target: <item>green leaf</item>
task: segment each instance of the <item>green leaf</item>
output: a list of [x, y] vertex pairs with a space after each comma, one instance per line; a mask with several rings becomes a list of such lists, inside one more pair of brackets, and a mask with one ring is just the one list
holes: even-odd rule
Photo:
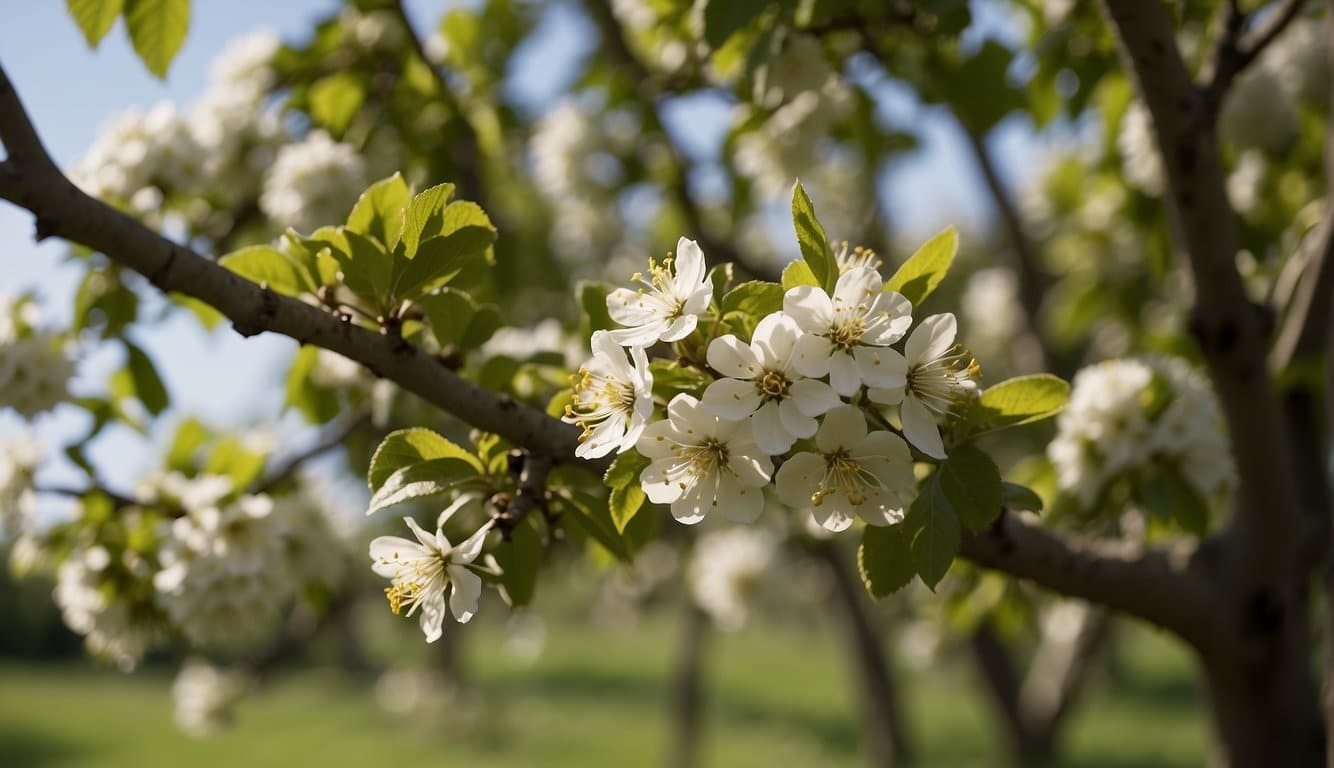
[[393, 258], [378, 242], [361, 235], [349, 229], [343, 229], [341, 234], [348, 247], [346, 254], [341, 254], [335, 249], [334, 256], [339, 262], [347, 286], [355, 292], [382, 307], [389, 301], [392, 282]]
[[374, 239], [384, 246], [385, 251], [392, 252], [397, 244], [403, 230], [405, 211], [411, 200], [411, 194], [401, 175], [397, 173], [373, 184], [360, 196], [347, 218], [346, 231]]
[[432, 333], [441, 348], [459, 347], [470, 323], [479, 310], [477, 303], [471, 296], [464, 292], [449, 288], [444, 288], [436, 293], [421, 297], [415, 301], [426, 316]]
[[[622, 561], [628, 561], [630, 555], [624, 539], [618, 532], [610, 516], [609, 508], [603, 499], [591, 496], [585, 493], [574, 491], [566, 495], [556, 496], [556, 504], [576, 513], [561, 519], [572, 521], [586, 534], [613, 556]], [[643, 515], [635, 518], [642, 519]]]
[[1003, 491], [1000, 473], [996, 465], [987, 454], [969, 444], [952, 448], [947, 459], [941, 463], [928, 483], [938, 485], [958, 518], [968, 529], [975, 531], [980, 530], [992, 522], [1001, 511], [1003, 500]]
[[721, 307], [724, 313], [740, 312], [753, 316], [758, 320], [782, 309], [784, 292], [783, 286], [775, 283], [762, 281], [748, 281], [735, 287], [724, 296]]
[[611, 490], [609, 497], [609, 512], [618, 533], [624, 533], [627, 526], [642, 506], [646, 497], [639, 480], [640, 473], [650, 464], [650, 460], [634, 450], [617, 455], [611, 466], [604, 475], [603, 481]]
[[799, 181], [794, 184], [792, 200], [792, 213], [794, 226], [801, 253], [817, 284], [832, 293], [838, 277], [838, 269], [833, 251], [823, 228], [817, 219], [814, 207]]
[[911, 530], [903, 523], [889, 526], [865, 526], [857, 558], [859, 572], [869, 593], [877, 599], [883, 598], [906, 586], [916, 573], [912, 550]]
[[884, 285], [884, 291], [895, 291], [903, 295], [916, 307], [932, 293], [947, 274], [958, 250], [958, 236], [955, 227], [951, 226], [924, 243], [894, 274]]
[[1158, 467], [1147, 472], [1138, 485], [1139, 492], [1149, 510], [1164, 520], [1174, 519], [1187, 532], [1200, 537], [1207, 533], [1209, 513], [1207, 499], [1174, 467]]
[[732, 35], [750, 24], [761, 15], [773, 4], [771, 0], [709, 0], [705, 5], [703, 11], [703, 37], [712, 49], [716, 50], [722, 47]]
[[1009, 482], [1002, 482], [1002, 498], [1005, 507], [1014, 510], [1027, 510], [1040, 513], [1044, 506], [1041, 497], [1033, 490], [1025, 486]]
[[594, 331], [611, 329], [616, 327], [616, 323], [611, 319], [607, 309], [606, 300], [609, 293], [606, 284], [595, 282], [580, 282], [578, 286], [581, 305], [588, 323], [585, 335], [590, 336]]
[[475, 457], [467, 456], [472, 462], [458, 457], [436, 458], [404, 466], [390, 474], [373, 494], [367, 512], [367, 516], [388, 507], [411, 500], [435, 495], [445, 492], [462, 480], [475, 475]]
[[232, 479], [234, 487], [238, 489], [247, 488], [258, 478], [265, 464], [265, 453], [246, 448], [242, 441], [234, 437], [229, 437], [221, 440], [215, 444], [206, 461], [203, 468], [204, 473], [227, 476]]
[[498, 308], [490, 303], [480, 306], [469, 322], [460, 341], [460, 349], [465, 351], [477, 348], [489, 340], [502, 323], [502, 319]]
[[281, 252], [269, 245], [255, 245], [239, 249], [219, 258], [219, 265], [253, 282], [285, 295], [294, 296], [302, 293], [307, 281], [296, 266]]
[[481, 267], [484, 263], [485, 253], [495, 239], [495, 232], [482, 226], [466, 226], [447, 235], [426, 240], [420, 243], [417, 253], [402, 269], [395, 281], [393, 295], [401, 299], [409, 299], [451, 280], [465, 269]]
[[318, 348], [304, 344], [295, 355], [285, 381], [285, 404], [295, 408], [305, 417], [308, 422], [318, 424], [327, 422], [337, 416], [340, 410], [339, 399], [335, 391], [315, 385], [311, 379], [311, 374], [319, 363]]
[[694, 368], [680, 365], [674, 360], [652, 360], [648, 365], [653, 378], [652, 388], [654, 396], [669, 402], [672, 398], [681, 393], [687, 393], [699, 398], [712, 379], [702, 372]]
[[192, 474], [195, 467], [195, 456], [211, 436], [208, 428], [198, 419], [191, 417], [181, 421], [177, 428], [165, 457], [165, 463], [168, 469], [173, 471]]
[[161, 79], [165, 79], [169, 66], [184, 42], [188, 31], [190, 18], [190, 0], [125, 0], [124, 15], [129, 36], [136, 52], [149, 70]]
[[336, 138], [342, 138], [352, 120], [360, 111], [366, 95], [366, 88], [361, 78], [349, 71], [341, 71], [318, 80], [309, 87], [309, 102], [310, 114], [315, 122], [325, 127]]
[[444, 183], [429, 188], [413, 197], [406, 211], [402, 240], [405, 247], [405, 253], [408, 258], [414, 258], [424, 233], [441, 231], [443, 223], [443, 209], [454, 193], [455, 185], [448, 183]]
[[124, 0], [67, 0], [66, 5], [69, 13], [83, 33], [90, 48], [96, 48], [111, 28], [122, 11]]
[[469, 201], [456, 201], [447, 205], [441, 212], [439, 232], [432, 232], [429, 228], [423, 232], [423, 240], [427, 239], [432, 236], [447, 236], [468, 227], [479, 227], [489, 230], [492, 234], [493, 242], [496, 232], [496, 228], [482, 208], [476, 203]]
[[939, 483], [927, 482], [910, 508], [904, 522], [913, 531], [911, 549], [914, 566], [925, 584], [933, 590], [948, 570], [959, 547], [961, 535], [959, 519]]
[[492, 552], [502, 570], [500, 580], [505, 598], [511, 607], [516, 608], [528, 604], [534, 595], [544, 551], [541, 534], [535, 529], [533, 520], [529, 516], [510, 532], [508, 539], [493, 547]]
[[969, 425], [971, 434], [980, 434], [1047, 419], [1059, 413], [1069, 399], [1070, 387], [1067, 382], [1051, 374], [1034, 374], [1005, 380], [983, 391], [969, 417]]
[[468, 451], [435, 432], [425, 428], [417, 427], [394, 431], [386, 436], [372, 456], [368, 472], [368, 485], [372, 492], [379, 490], [391, 475], [402, 468], [429, 460], [440, 459], [453, 459], [467, 463], [473, 468], [474, 474], [482, 474], [482, 462]]
[[169, 403], [169, 397], [165, 386], [150, 357], [138, 346], [126, 341], [127, 361], [126, 367], [133, 385], [134, 395], [144, 406], [149, 413], [155, 416], [165, 410]]
[[813, 274], [808, 264], [803, 260], [794, 260], [784, 268], [781, 279], [782, 287], [785, 292], [794, 287], [804, 285], [819, 286], [820, 284]]

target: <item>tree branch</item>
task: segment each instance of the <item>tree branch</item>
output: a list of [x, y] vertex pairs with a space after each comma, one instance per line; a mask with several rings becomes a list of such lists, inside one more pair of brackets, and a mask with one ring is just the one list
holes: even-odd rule
[[1281, 0], [1270, 6], [1262, 22], [1248, 33], [1244, 31], [1253, 14], [1245, 14], [1235, 0], [1230, 0], [1223, 9], [1223, 28], [1210, 56], [1210, 62], [1204, 74], [1205, 82], [1201, 90], [1210, 111], [1215, 114], [1231, 84], [1286, 28], [1298, 15], [1306, 0]]
[[1159, 0], [1099, 0], [1115, 34], [1121, 55], [1153, 119], [1154, 131], [1167, 175], [1169, 208], [1187, 251], [1197, 294], [1190, 321], [1215, 383], [1230, 434], [1239, 474], [1238, 511], [1227, 534], [1245, 568], [1248, 589], [1291, 585], [1301, 527], [1284, 430], [1265, 364], [1270, 322], [1264, 311], [1249, 302], [1234, 262], [1240, 246], [1235, 220], [1226, 196], [1222, 164], [1207, 105], [1195, 88], [1179, 52], [1165, 5]]
[[[221, 311], [244, 337], [270, 331], [342, 354], [477, 428], [492, 433], [558, 461], [571, 460], [578, 443], [578, 429], [504, 395], [498, 395], [461, 378], [425, 352], [397, 338], [359, 327], [302, 301], [275, 293], [219, 266], [185, 246], [170, 241], [131, 218], [86, 195], [65, 178], [44, 153], [35, 162], [19, 164], [12, 148], [23, 147], [33, 134], [31, 123], [5, 72], [0, 67], [0, 138], [11, 153], [5, 172], [0, 174], [0, 196], [35, 214], [41, 231], [89, 247], [142, 275], [161, 290], [195, 297]], [[606, 470], [609, 460], [588, 463], [590, 469]]]
[[1086, 539], [1038, 527], [1016, 514], [1005, 510], [987, 530], [978, 534], [964, 533], [959, 555], [979, 565], [1030, 580], [1054, 592], [1083, 599], [1133, 615], [1167, 629], [1196, 644], [1206, 644], [1219, 616], [1216, 593], [1211, 583], [1197, 568], [1199, 549], [1191, 542], [1182, 540], [1169, 547], [1150, 547], [1130, 541], [1107, 539]]

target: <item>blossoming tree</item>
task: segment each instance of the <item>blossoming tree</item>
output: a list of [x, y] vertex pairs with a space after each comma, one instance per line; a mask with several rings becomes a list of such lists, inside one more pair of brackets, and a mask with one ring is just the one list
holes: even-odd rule
[[[428, 643], [470, 619], [491, 587], [513, 607], [532, 601], [548, 558], [573, 539], [630, 562], [664, 527], [723, 519], [761, 532], [700, 542], [689, 574], [699, 604], [725, 627], [745, 619], [739, 595], [772, 561], [775, 534], [826, 540], [877, 599], [892, 600], [915, 579], [951, 601], [971, 593], [989, 572], [1143, 621], [1177, 635], [1198, 655], [1223, 763], [1304, 765], [1323, 760], [1326, 741], [1312, 662], [1314, 642], [1334, 643], [1316, 617], [1330, 541], [1325, 397], [1334, 219], [1321, 170], [1331, 83], [1324, 9], [1298, 1], [1166, 4], [1158, 0], [995, 4], [1028, 39], [986, 37], [967, 2], [598, 2], [578, 8], [600, 35], [566, 100], [535, 120], [507, 100], [501, 75], [541, 11], [503, 0], [448, 12], [433, 35], [421, 35], [398, 2], [358, 0], [296, 41], [258, 35], [229, 50], [196, 103], [123, 115], [67, 174], [48, 155], [12, 81], [0, 69], [0, 196], [35, 216], [37, 237], [68, 240], [85, 271], [70, 329], [44, 327], [26, 296], [0, 315], [0, 404], [29, 419], [58, 406], [87, 411], [90, 433], [64, 450], [88, 475], [83, 488], [34, 488], [35, 450], [11, 445], [0, 468], [0, 506], [20, 570], [53, 570], [63, 617], [93, 651], [127, 668], [173, 636], [203, 650], [260, 635], [298, 600], [335, 612], [345, 539], [298, 468], [308, 455], [342, 443], [369, 481], [371, 516], [405, 508], [405, 533], [361, 542], [395, 612], [415, 617]], [[139, 305], [154, 290], [202, 322], [295, 339], [286, 401], [328, 436], [282, 463], [265, 446], [186, 421], [157, 472], [129, 493], [102, 479], [82, 450], [108, 422], [142, 425], [170, 404], [155, 364], [126, 331], [158, 320]], [[887, 81], [907, 85], [922, 104], [943, 104], [962, 130], [995, 203], [1005, 243], [964, 243], [950, 227], [886, 268], [872, 248], [894, 244], [871, 170], [913, 148], [912, 126], [891, 125], [880, 111]], [[120, 18], [147, 67], [162, 76], [188, 30], [189, 0], [70, 1], [70, 15], [95, 46]], [[1016, 112], [1034, 124], [1101, 127], [1081, 151], [1057, 156], [1019, 202], [998, 175], [988, 134]], [[733, 105], [719, 159], [693, 156], [664, 117], [673, 101], [703, 92]], [[74, 345], [119, 345], [127, 361], [101, 395], [69, 395]], [[239, 683], [193, 664], [178, 682], [190, 724], [223, 707]], [[74, 519], [43, 528], [31, 513], [36, 490], [75, 497]], [[998, 672], [993, 690], [1024, 741], [1034, 717]], [[1009, 662], [984, 620], [975, 634], [987, 670]], [[556, 318], [551, 345], [500, 328]], [[765, 220], [790, 212], [796, 249], [777, 244]], [[1038, 718], [1055, 721], [1068, 704], [1058, 695]], [[1024, 427], [1058, 415], [1055, 434]]]

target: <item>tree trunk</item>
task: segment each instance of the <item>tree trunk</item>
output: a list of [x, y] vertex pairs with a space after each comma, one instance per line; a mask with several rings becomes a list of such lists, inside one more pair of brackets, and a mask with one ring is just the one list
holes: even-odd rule
[[698, 761], [700, 734], [704, 645], [709, 628], [710, 618], [688, 597], [679, 637], [678, 655], [671, 682], [670, 729], [666, 763], [667, 768], [692, 768]]
[[1231, 768], [1247, 768], [1263, 766], [1319, 766], [1325, 764], [1325, 736], [1318, 696], [1311, 668], [1312, 661], [1306, 601], [1298, 595], [1286, 611], [1280, 601], [1259, 594], [1251, 601], [1242, 624], [1250, 642], [1243, 644], [1228, 644], [1225, 652], [1205, 648], [1201, 655], [1203, 670], [1208, 689], [1217, 744], [1214, 764]]
[[821, 542], [812, 547], [813, 554], [825, 565], [832, 578], [834, 602], [830, 605], [835, 619], [849, 648], [849, 655], [856, 663], [851, 667], [860, 695], [859, 709], [863, 717], [863, 736], [866, 755], [872, 766], [886, 766], [911, 762], [913, 752], [897, 698], [894, 680], [876, 631], [867, 612], [863, 587], [852, 575], [841, 552], [834, 546]]

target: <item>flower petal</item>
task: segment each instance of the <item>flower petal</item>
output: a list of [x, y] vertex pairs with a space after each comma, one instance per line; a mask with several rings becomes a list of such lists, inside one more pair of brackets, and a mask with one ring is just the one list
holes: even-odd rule
[[915, 395], [908, 395], [901, 404], [900, 415], [904, 434], [911, 443], [924, 453], [936, 459], [946, 459], [946, 454], [936, 421], [924, 404]]
[[678, 241], [675, 253], [674, 268], [676, 285], [686, 289], [682, 294], [692, 290], [700, 283], [706, 278], [706, 261], [702, 250], [696, 242], [682, 236]]
[[943, 355], [953, 345], [957, 331], [957, 323], [953, 314], [944, 313], [928, 316], [922, 320], [909, 338], [905, 346], [905, 356], [909, 365], [916, 365], [933, 360]]
[[[803, 413], [794, 400], [789, 396], [776, 405], [783, 429], [793, 438], [805, 439], [813, 436], [818, 428], [818, 424], [814, 418]], [[777, 453], [783, 452], [791, 448], [791, 442], [787, 447]]]
[[785, 504], [795, 510], [800, 511], [810, 509], [812, 505], [811, 498], [818, 488], [826, 469], [825, 460], [817, 454], [809, 452], [803, 452], [790, 457], [779, 469], [775, 478], [775, 488], [778, 498]]
[[753, 382], [734, 378], [725, 378], [714, 381], [706, 390], [701, 401], [703, 407], [713, 414], [721, 418], [733, 421], [741, 421], [751, 415], [761, 405], [761, 395]]
[[697, 328], [698, 317], [693, 314], [683, 314], [672, 321], [659, 335], [660, 340], [666, 342], [673, 342], [678, 341], [690, 335]]
[[849, 451], [862, 443], [867, 434], [866, 418], [857, 406], [846, 405], [831, 410], [825, 415], [821, 426], [816, 435], [816, 445], [823, 454], [832, 454], [841, 450]]
[[821, 333], [828, 330], [833, 319], [834, 309], [831, 299], [823, 290], [815, 286], [797, 286], [787, 291], [784, 296], [783, 311], [794, 320], [801, 329], [808, 333]]
[[450, 552], [450, 562], [465, 564], [472, 563], [481, 552], [485, 539], [492, 527], [492, 523], [488, 521], [466, 540]]
[[660, 504], [667, 504], [674, 503], [686, 493], [689, 488], [683, 488], [680, 482], [673, 482], [671, 478], [677, 474], [676, 470], [682, 462], [675, 458], [664, 458], [654, 461], [640, 473], [640, 482], [643, 489], [650, 501]]
[[421, 610], [419, 617], [419, 625], [425, 636], [426, 642], [433, 643], [442, 636], [442, 628], [445, 611], [445, 604], [443, 590], [439, 590], [427, 595], [418, 604]]
[[875, 301], [867, 318], [867, 326], [862, 339], [863, 343], [879, 346], [886, 346], [900, 340], [912, 325], [912, 304], [898, 292], [890, 291], [881, 294]]
[[840, 275], [837, 281], [832, 299], [835, 310], [854, 311], [862, 305], [866, 305], [866, 309], [858, 314], [865, 314], [875, 302], [876, 298], [881, 294], [883, 279], [877, 270], [867, 267], [856, 267]]
[[725, 473], [718, 482], [716, 504], [731, 522], [742, 524], [753, 523], [764, 509], [764, 499], [762, 489], [755, 487], [746, 487]]
[[854, 521], [853, 508], [842, 493], [834, 493], [823, 497], [820, 504], [811, 507], [813, 518], [824, 528], [832, 532], [840, 532], [849, 528]]
[[450, 611], [458, 623], [467, 623], [477, 611], [478, 603], [482, 589], [482, 581], [479, 576], [468, 569], [458, 566], [448, 566], [447, 571], [452, 587], [449, 602]]
[[829, 369], [830, 385], [835, 392], [842, 396], [849, 397], [856, 394], [861, 385], [861, 372], [854, 357], [846, 352], [839, 351], [832, 354], [829, 359]]
[[890, 405], [895, 405], [901, 403], [905, 395], [905, 386], [892, 387], [894, 388], [872, 388], [868, 390], [868, 398], [873, 402]]
[[820, 416], [829, 410], [842, 404], [841, 400], [827, 383], [812, 379], [799, 379], [789, 385], [788, 398], [804, 415], [812, 417]]
[[674, 518], [682, 524], [692, 525], [701, 522], [715, 503], [715, 499], [712, 493], [711, 484], [707, 478], [702, 478], [693, 485], [689, 487], [679, 499], [671, 503], [671, 511]]
[[671, 426], [669, 421], [663, 420], [646, 425], [635, 445], [636, 449], [648, 459], [662, 459], [672, 456], [674, 443], [671, 439]]
[[826, 337], [808, 333], [797, 339], [791, 359], [792, 365], [801, 375], [816, 378], [822, 377], [828, 373], [830, 358], [833, 352], [832, 344]]
[[773, 473], [773, 464], [769, 457], [759, 452], [759, 447], [733, 444], [729, 452], [728, 467], [742, 485], [749, 487], [761, 487], [767, 484]]
[[861, 377], [868, 387], [877, 388], [903, 387], [906, 383], [907, 363], [904, 357], [895, 350], [885, 347], [858, 346], [854, 350], [854, 357], [857, 363]]
[[752, 335], [752, 345], [757, 348], [766, 365], [776, 368], [786, 367], [795, 349], [795, 345], [802, 332], [800, 326], [788, 315], [780, 311], [769, 314], [758, 323]]
[[786, 430], [780, 418], [780, 408], [778, 403], [771, 401], [763, 404], [751, 417], [750, 424], [754, 440], [759, 450], [769, 455], [779, 455], [790, 449], [795, 441], [795, 437]]
[[729, 334], [714, 339], [709, 345], [706, 357], [710, 366], [725, 376], [740, 379], [752, 379], [760, 373], [760, 363], [750, 345]]

